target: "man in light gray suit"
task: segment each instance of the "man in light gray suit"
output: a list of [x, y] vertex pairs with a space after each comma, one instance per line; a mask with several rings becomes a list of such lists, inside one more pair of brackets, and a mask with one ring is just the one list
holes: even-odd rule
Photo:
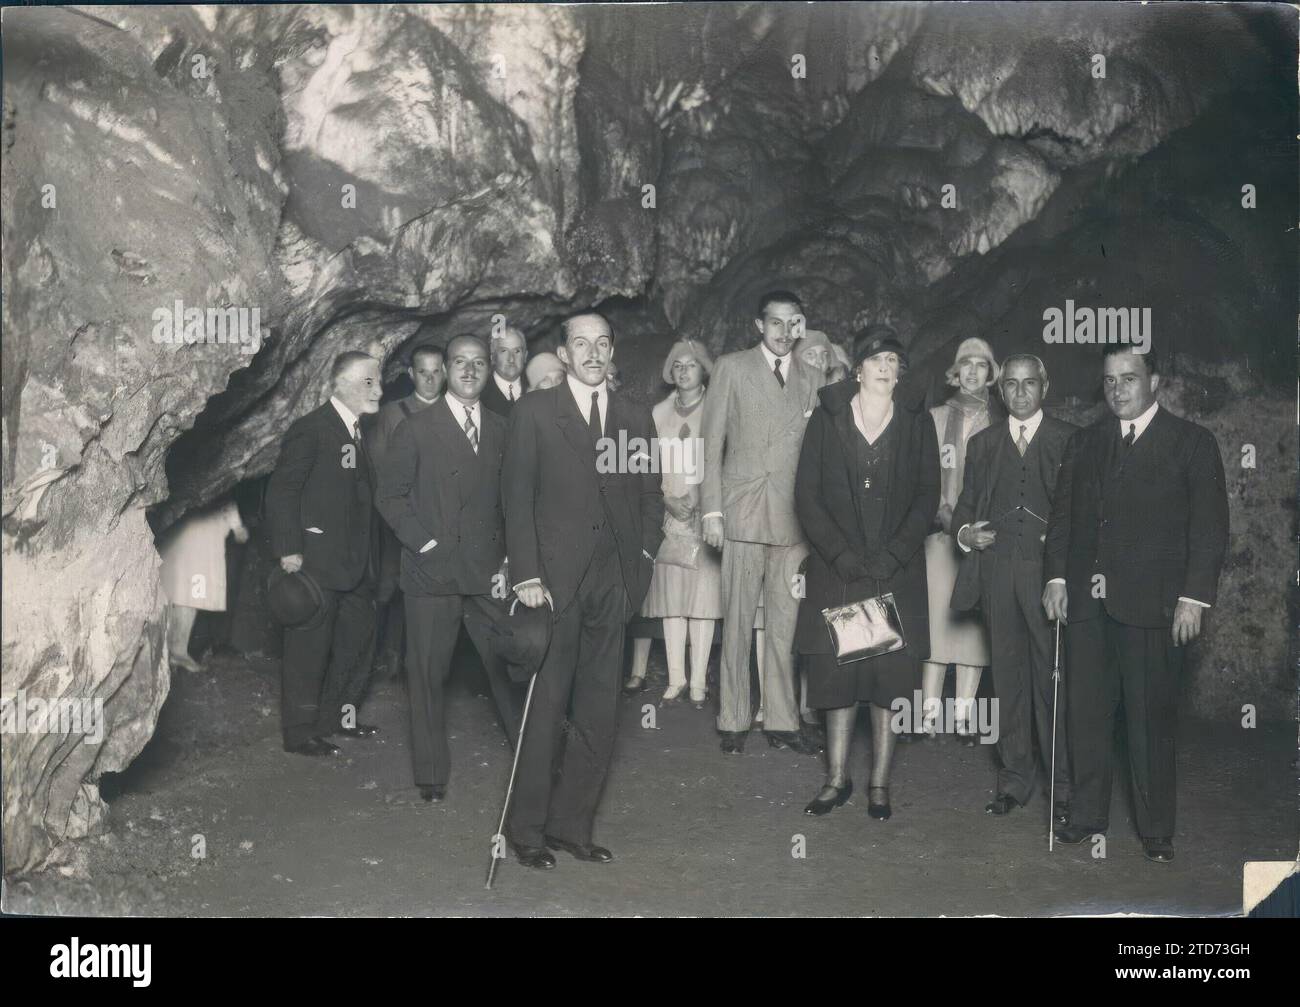
[[794, 509], [794, 481], [803, 435], [823, 381], [792, 352], [805, 324], [800, 299], [788, 291], [772, 291], [761, 298], [755, 324], [763, 339], [758, 346], [722, 356], [714, 367], [704, 408], [703, 534], [708, 545], [721, 549], [724, 620], [721, 662], [719, 728], [723, 753], [741, 754], [752, 717], [749, 666], [753, 625], [761, 596], [765, 610], [765, 653], [762, 661], [765, 733], [771, 746], [813, 755], [819, 748], [802, 734], [794, 684], [793, 643], [798, 607], [794, 578], [808, 550]]

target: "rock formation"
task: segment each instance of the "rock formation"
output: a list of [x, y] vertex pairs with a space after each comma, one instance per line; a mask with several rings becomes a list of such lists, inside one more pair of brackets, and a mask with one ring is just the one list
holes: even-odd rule
[[[1036, 347], [1053, 373], [1053, 397], [1079, 418], [1096, 413], [1095, 373], [1074, 348], [1043, 346], [1043, 308], [1065, 302], [1152, 307], [1163, 345], [1179, 354], [1168, 402], [1215, 429], [1230, 468], [1234, 525], [1223, 610], [1198, 654], [1190, 696], [1197, 713], [1228, 716], [1251, 694], [1264, 716], [1286, 717], [1283, 592], [1293, 531], [1295, 435], [1287, 397], [1295, 306], [1294, 21], [1282, 10], [1113, 6], [740, 5], [610, 9], [534, 5], [7, 9], [4, 16], [3, 251], [3, 695], [100, 701], [106, 719], [100, 742], [64, 732], [3, 735], [5, 868], [37, 868], [59, 841], [95, 830], [102, 818], [98, 776], [125, 767], [149, 737], [168, 689], [153, 533], [241, 481], [270, 471], [284, 426], [319, 403], [330, 360], [343, 347], [370, 347], [392, 376], [415, 340], [489, 326], [498, 314], [544, 342], [567, 311], [600, 304], [617, 320], [622, 374], [635, 395], [657, 396], [659, 358], [677, 331], [724, 351], [749, 343], [754, 298], [775, 284], [799, 289], [817, 326], [843, 342], [865, 321], [896, 323], [931, 381], [964, 335], [985, 334], [1002, 353]], [[204, 337], [226, 324], [223, 341], [185, 341], [191, 311]], [[1244, 444], [1256, 448], [1257, 468], [1242, 467]]]

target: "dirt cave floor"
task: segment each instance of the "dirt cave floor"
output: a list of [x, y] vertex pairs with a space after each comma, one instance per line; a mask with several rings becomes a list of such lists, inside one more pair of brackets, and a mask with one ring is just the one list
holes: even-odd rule
[[[802, 813], [823, 777], [822, 760], [771, 749], [756, 730], [740, 758], [720, 754], [712, 709], [700, 712], [686, 705], [654, 709], [654, 729], [643, 726], [666, 681], [661, 644], [655, 643], [647, 692], [622, 699], [620, 734], [594, 837], [616, 854], [612, 865], [582, 864], [561, 853], [553, 872], [527, 871], [508, 858], [499, 864], [493, 891], [483, 886], [511, 760], [477, 662], [461, 648], [448, 692], [453, 772], [445, 804], [423, 804], [411, 782], [405, 685], [395, 678], [376, 683], [361, 716], [382, 730], [370, 740], [339, 739], [341, 757], [315, 760], [282, 752], [278, 729], [278, 661], [228, 655], [207, 658], [200, 673], [177, 672], [153, 740], [127, 771], [101, 783], [110, 807], [107, 833], [66, 845], [50, 870], [5, 881], [4, 908], [9, 913], [189, 916], [688, 915], [1012, 916], [1128, 912], [1209, 915], [1241, 913], [1243, 861], [1295, 859], [1298, 846], [1294, 727], [1181, 722], [1177, 859], [1168, 866], [1146, 862], [1128, 811], [1127, 790], [1118, 779], [1104, 859], [1087, 846], [1047, 848], [1045, 796], [1002, 820], [983, 813], [995, 784], [993, 747], [963, 748], [949, 739], [898, 747], [892, 782], [893, 819], [882, 824], [867, 817], [864, 792], [822, 819]], [[865, 785], [869, 749], [865, 714], [855, 743], [851, 775]]]

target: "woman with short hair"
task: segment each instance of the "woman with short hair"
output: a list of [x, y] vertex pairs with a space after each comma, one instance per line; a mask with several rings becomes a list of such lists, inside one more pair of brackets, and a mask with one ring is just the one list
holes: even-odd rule
[[955, 613], [949, 606], [960, 563], [951, 523], [953, 510], [961, 493], [965, 466], [966, 446], [972, 436], [989, 426], [996, 406], [990, 395], [1001, 371], [989, 344], [981, 338], [963, 339], [945, 376], [953, 392], [946, 401], [930, 410], [939, 444], [942, 482], [941, 498], [925, 547], [929, 594], [930, 656], [922, 671], [923, 734], [932, 736], [941, 728], [937, 716], [947, 664], [955, 664], [955, 729], [959, 742], [972, 747], [979, 741], [974, 716], [974, 701], [983, 669], [992, 661], [986, 627], [977, 613]]
[[[668, 705], [678, 702], [688, 687], [685, 656], [688, 637], [691, 651], [690, 701], [702, 710], [707, 698], [706, 676], [716, 620], [722, 617], [720, 555], [703, 541], [699, 490], [703, 472], [702, 418], [707, 378], [713, 363], [704, 345], [687, 339], [675, 342], [663, 366], [664, 383], [674, 386], [674, 392], [652, 409], [660, 450], [662, 485], [665, 501], [664, 538], [641, 613], [642, 617], [662, 619], [669, 683], [661, 702]], [[624, 689], [633, 693], [643, 688], [651, 639], [645, 636], [634, 638], [632, 674]]]

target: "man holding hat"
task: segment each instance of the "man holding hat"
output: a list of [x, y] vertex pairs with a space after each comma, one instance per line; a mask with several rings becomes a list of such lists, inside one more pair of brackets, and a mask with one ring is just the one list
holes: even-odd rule
[[450, 754], [446, 736], [444, 690], [460, 625], [464, 624], [484, 663], [492, 692], [509, 737], [518, 738], [519, 705], [493, 645], [495, 622], [504, 615], [498, 602], [505, 594], [505, 547], [500, 495], [500, 474], [507, 422], [484, 407], [480, 399], [489, 377], [489, 350], [477, 336], [463, 335], [453, 338], [447, 347], [448, 391], [436, 404], [407, 418], [396, 429], [381, 472], [377, 506], [402, 545], [400, 583], [405, 601], [414, 773], [416, 785], [425, 801], [443, 801], [450, 773]]
[[339, 749], [326, 739], [331, 734], [368, 737], [378, 729], [355, 721], [356, 710], [368, 685], [374, 630], [374, 575], [372, 553], [374, 473], [361, 437], [360, 416], [377, 412], [382, 393], [379, 361], [360, 351], [345, 351], [336, 357], [331, 370], [333, 394], [328, 402], [290, 425], [265, 497], [272, 544], [284, 576], [271, 586], [271, 608], [286, 620], [282, 666], [281, 718], [284, 749], [293, 753], [314, 756], [335, 754]]
[[[659, 474], [652, 472], [649, 458], [624, 458], [611, 472], [596, 463], [608, 444], [652, 443], [654, 429], [649, 411], [611, 392], [606, 380], [615, 340], [607, 319], [589, 311], [564, 322], [565, 343], [557, 349], [568, 375], [561, 385], [524, 396], [512, 411], [503, 467], [502, 485], [511, 580], [521, 603], [533, 609], [549, 606], [555, 615], [550, 647], [535, 679], [528, 720], [523, 729], [514, 799], [505, 829], [521, 865], [543, 869], [554, 868], [555, 860], [546, 847], [565, 851], [583, 862], [609, 862], [612, 853], [592, 843], [594, 819], [612, 753], [617, 720], [625, 627], [644, 599], [662, 537], [664, 503]], [[553, 769], [562, 748], [559, 779], [553, 782]]]

